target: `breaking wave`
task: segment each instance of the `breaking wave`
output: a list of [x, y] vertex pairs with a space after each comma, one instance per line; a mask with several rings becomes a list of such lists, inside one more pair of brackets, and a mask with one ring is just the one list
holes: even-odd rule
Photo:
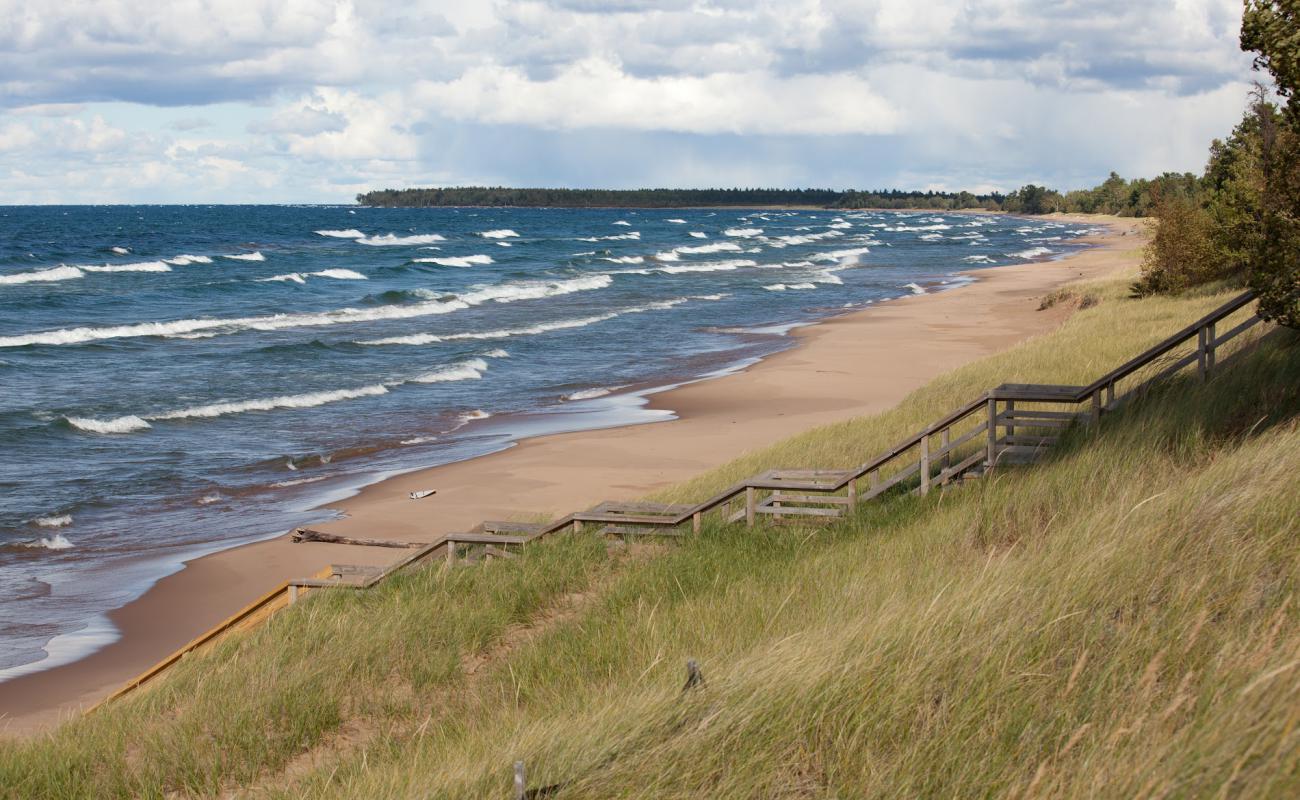
[[471, 255], [460, 257], [426, 258], [419, 258], [411, 260], [415, 263], [431, 263], [443, 266], [465, 268], [477, 265], [485, 265], [494, 263], [493, 259], [487, 255]]
[[436, 234], [400, 236], [391, 233], [380, 236], [370, 237], [366, 236], [358, 237], [351, 237], [359, 244], [371, 246], [407, 246], [429, 244], [437, 242], [446, 241], [446, 237]]
[[252, 252], [254, 253], [225, 255], [223, 258], [234, 260], [256, 262], [262, 262], [266, 260], [265, 256], [259, 251]]
[[497, 239], [512, 238], [520, 236], [516, 231], [509, 229], [500, 229], [498, 230], [494, 230], [482, 232], [479, 235], [485, 238]]
[[313, 231], [318, 235], [331, 238], [360, 239], [365, 238], [367, 234], [355, 229], [346, 229], [344, 230], [319, 230]]
[[1010, 257], [1014, 257], [1028, 260], [1037, 258], [1054, 253], [1054, 251], [1046, 247], [1041, 246], [1028, 249], [1023, 251], [1006, 254]]

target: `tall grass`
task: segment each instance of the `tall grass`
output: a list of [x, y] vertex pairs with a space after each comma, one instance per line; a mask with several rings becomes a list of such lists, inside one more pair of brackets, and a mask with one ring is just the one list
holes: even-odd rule
[[[610, 559], [598, 543], [579, 537], [562, 539], [490, 568], [415, 572], [370, 593], [319, 593], [254, 633], [191, 659], [159, 686], [34, 741], [0, 745], [0, 795], [19, 797], [203, 796], [508, 797], [511, 762], [525, 760], [531, 786], [558, 785], [556, 797], [1160, 796], [1294, 796], [1300, 789], [1300, 611], [1300, 491], [1300, 342], [1278, 333], [1226, 365], [1206, 384], [1184, 379], [1125, 408], [1097, 431], [1072, 431], [1049, 462], [950, 491], [863, 505], [852, 518], [825, 528], [707, 526], [703, 534], [648, 560]], [[1004, 380], [1083, 382], [1223, 301], [1222, 295], [1127, 300], [1121, 282], [1087, 287], [1103, 302], [1075, 316], [1059, 331], [944, 377], [885, 414], [811, 431], [663, 494], [674, 499], [699, 497], [765, 467], [855, 464], [975, 393]], [[702, 663], [706, 685], [683, 693], [685, 659]]]

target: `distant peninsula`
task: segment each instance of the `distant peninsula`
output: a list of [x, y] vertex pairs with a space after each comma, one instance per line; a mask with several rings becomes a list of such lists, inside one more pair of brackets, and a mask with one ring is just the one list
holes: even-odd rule
[[754, 207], [882, 208], [969, 209], [1001, 210], [1006, 196], [999, 193], [978, 195], [967, 192], [902, 191], [898, 190], [874, 191], [808, 189], [632, 189], [626, 190], [592, 189], [480, 187], [386, 189], [357, 194], [358, 204], [381, 207], [548, 207], [581, 208], [617, 207], [628, 208]]

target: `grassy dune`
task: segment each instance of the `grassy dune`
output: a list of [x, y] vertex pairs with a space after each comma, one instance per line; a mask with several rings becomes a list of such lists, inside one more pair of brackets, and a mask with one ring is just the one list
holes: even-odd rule
[[[1300, 794], [1300, 435], [1300, 339], [1279, 331], [1229, 362], [1206, 384], [1184, 378], [1109, 417], [1100, 432], [1073, 430], [1048, 462], [953, 490], [865, 505], [851, 518], [824, 528], [707, 526], [680, 545], [610, 553], [589, 538], [563, 537], [531, 547], [523, 558], [449, 573], [437, 567], [400, 577], [368, 593], [318, 593], [261, 629], [188, 660], [160, 685], [33, 741], [0, 744], [0, 797], [125, 797], [178, 795], [406, 797], [510, 797], [511, 762], [526, 761], [530, 787], [559, 784], [555, 797], [1194, 796], [1290, 797]], [[663, 493], [666, 499], [694, 499], [766, 467], [854, 464], [991, 385], [1006, 381], [1085, 382], [1223, 301], [1227, 293], [1130, 301], [1119, 282], [1074, 288], [1097, 301], [1054, 333], [944, 376], [888, 413], [808, 432]], [[698, 659], [707, 684], [683, 694], [684, 662]]]

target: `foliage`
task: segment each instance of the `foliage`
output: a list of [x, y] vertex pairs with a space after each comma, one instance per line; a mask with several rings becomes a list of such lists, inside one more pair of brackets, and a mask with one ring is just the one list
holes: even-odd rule
[[1260, 115], [1258, 123], [1260, 144], [1259, 165], [1262, 180], [1257, 208], [1258, 227], [1256, 235], [1247, 240], [1244, 250], [1250, 266], [1250, 284], [1260, 293], [1260, 316], [1300, 329], [1300, 92], [1300, 0], [1248, 0], [1243, 18], [1241, 37], [1242, 49], [1255, 52], [1255, 67], [1268, 71], [1274, 79], [1276, 93], [1286, 101], [1280, 116]]
[[1210, 213], [1195, 199], [1180, 194], [1170, 194], [1158, 201], [1155, 211], [1160, 223], [1155, 227], [1154, 235], [1144, 254], [1140, 279], [1132, 287], [1137, 295], [1178, 292], [1223, 276], [1227, 272], [1221, 250], [1216, 243], [1214, 221]]

